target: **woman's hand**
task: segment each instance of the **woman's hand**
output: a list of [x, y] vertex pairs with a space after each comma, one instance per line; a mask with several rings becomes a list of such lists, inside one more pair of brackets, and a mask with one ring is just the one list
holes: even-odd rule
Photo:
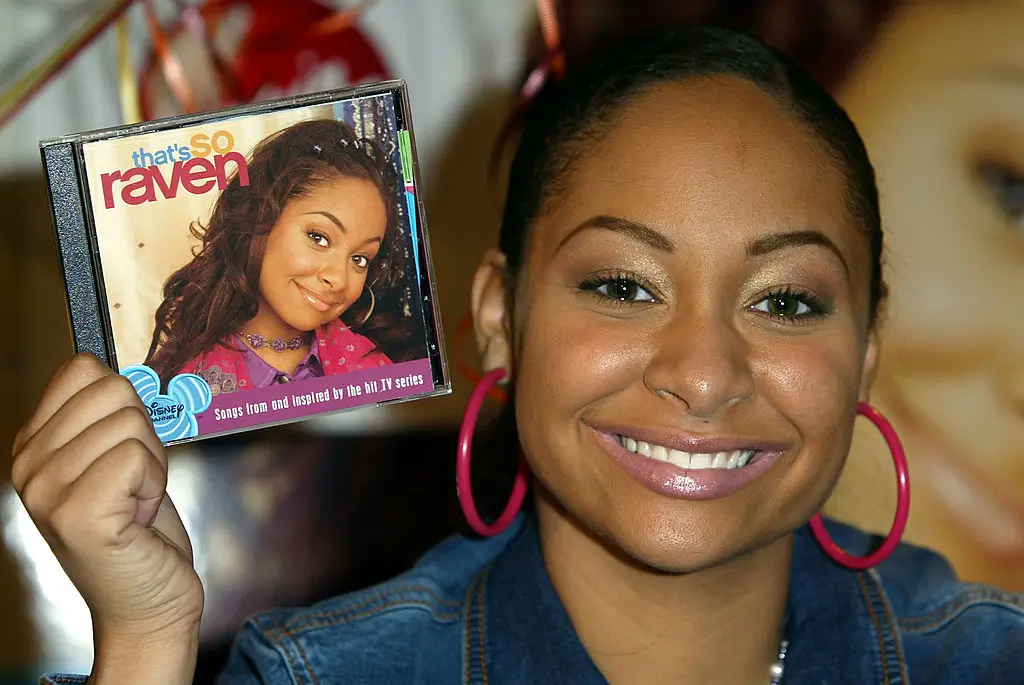
[[191, 683], [204, 598], [201, 582], [193, 567], [191, 545], [184, 527], [167, 493], [167, 454], [155, 433], [147, 411], [131, 384], [92, 355], [78, 355], [59, 370], [45, 391], [35, 411], [14, 441], [12, 481], [28, 512], [92, 612], [96, 652], [92, 682]]

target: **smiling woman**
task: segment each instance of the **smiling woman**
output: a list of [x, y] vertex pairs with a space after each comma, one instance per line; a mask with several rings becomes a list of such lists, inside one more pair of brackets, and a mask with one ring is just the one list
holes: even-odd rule
[[[671, 81], [637, 85], [616, 94], [574, 83], [592, 114], [579, 124], [602, 155], [584, 154], [568, 123], [574, 109], [558, 110], [556, 123], [524, 132], [503, 229], [503, 256], [493, 253], [484, 266], [489, 293], [502, 293], [507, 274], [530, 273], [515, 289], [516, 320], [502, 327], [504, 299], [480, 299], [479, 334], [488, 340], [486, 366], [516, 367], [515, 406], [520, 440], [540, 487], [539, 521], [560, 536], [569, 530], [554, 523], [555, 509], [645, 564], [669, 573], [694, 572], [756, 547], [759, 555], [785, 554], [782, 533], [812, 516], [815, 499], [825, 500], [841, 468], [859, 397], [875, 362], [870, 328], [876, 306], [872, 252], [882, 244], [876, 215], [849, 212], [847, 198], [872, 198], [872, 177], [862, 150], [835, 164], [833, 150], [857, 147], [850, 133], [824, 138], [796, 117], [769, 72], [760, 83], [750, 79], [694, 74], [683, 86]], [[530, 184], [543, 180], [564, 190], [519, 215]], [[653, 460], [629, 449], [631, 439], [653, 451], [671, 450], [689, 454], [687, 466]], [[731, 460], [734, 450], [749, 462], [737, 469], [696, 469], [692, 462]], [[570, 176], [540, 167], [559, 154], [572, 156]], [[620, 126], [602, 125], [597, 113], [613, 108]], [[808, 119], [812, 96], [827, 101], [809, 87], [802, 106]], [[567, 547], [552, 542], [553, 564]], [[512, 244], [518, 234], [525, 238], [518, 254]], [[535, 120], [549, 116], [541, 102]]]
[[326, 119], [296, 123], [259, 143], [248, 162], [246, 183], [236, 173], [218, 199], [207, 226], [193, 225], [193, 234], [203, 242], [194, 259], [167, 280], [146, 365], [154, 369], [165, 383], [179, 373], [195, 373], [208, 382], [214, 395], [392, 364], [392, 360], [369, 338], [352, 330], [372, 323], [377, 295], [399, 286], [404, 264], [404, 250], [393, 203], [394, 170], [373, 142], [359, 139], [345, 123]]

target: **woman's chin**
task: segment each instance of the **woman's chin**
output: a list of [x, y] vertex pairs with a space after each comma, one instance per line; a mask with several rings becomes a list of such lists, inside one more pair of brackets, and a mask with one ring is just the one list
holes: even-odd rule
[[332, 319], [323, 320], [320, 318], [309, 318], [303, 317], [290, 320], [283, 320], [287, 325], [293, 329], [302, 333], [306, 333], [318, 330]]
[[642, 567], [655, 572], [668, 575], [678, 575], [694, 573], [717, 567], [743, 555], [747, 550], [743, 548], [734, 549], [725, 547], [713, 540], [700, 540], [666, 542], [661, 540], [644, 539], [623, 541], [617, 545], [627, 557]]
[[712, 550], [705, 548], [680, 548], [643, 544], [627, 547], [623, 545], [622, 550], [631, 560], [647, 570], [666, 575], [679, 575], [690, 574], [714, 567], [721, 563], [723, 559]]
[[616, 522], [595, 525], [596, 530], [605, 529], [599, 535], [604, 538], [603, 543], [619, 551], [630, 561], [655, 572], [677, 575], [696, 572], [719, 566], [769, 544], [775, 537], [763, 531], [738, 530], [724, 521], [681, 521], [676, 518], [652, 517], [643, 522], [639, 517], [631, 516]]

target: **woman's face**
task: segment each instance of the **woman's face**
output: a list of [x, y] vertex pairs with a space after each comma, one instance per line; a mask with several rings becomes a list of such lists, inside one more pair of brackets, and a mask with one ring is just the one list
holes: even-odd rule
[[[885, 324], [875, 401], [899, 430], [911, 460], [914, 500], [907, 538], [943, 551], [965, 577], [1024, 591], [1024, 365], [1024, 101], [1024, 2], [909, 3], [890, 23], [858, 70], [837, 94], [862, 132], [878, 171], [886, 235], [891, 301]], [[864, 455], [839, 488], [848, 495], [842, 513], [876, 528], [887, 528], [893, 505], [892, 490], [884, 489], [885, 504], [869, 495], [892, 480], [884, 451], [875, 459], [865, 441]]]
[[[507, 348], [490, 308], [485, 266], [477, 284], [476, 313], [487, 365], [512, 364], [520, 438], [535, 475], [572, 517], [647, 565], [670, 571], [694, 570], [779, 539], [807, 520], [824, 502], [843, 465], [851, 439], [857, 404], [868, 384], [873, 346], [868, 329], [869, 262], [866, 242], [845, 209], [846, 187], [816, 139], [756, 88], [740, 81], [722, 80], [659, 87], [633, 99], [605, 139], [584, 148], [565, 191], [533, 226]], [[514, 359], [499, 359], [504, 349], [514, 350]]]
[[369, 264], [376, 257], [386, 230], [386, 212], [379, 190], [370, 181], [339, 177], [317, 185], [306, 195], [289, 202], [269, 234], [260, 276], [261, 313], [268, 309], [286, 325], [298, 332], [313, 330], [338, 317], [356, 301], [362, 293]]

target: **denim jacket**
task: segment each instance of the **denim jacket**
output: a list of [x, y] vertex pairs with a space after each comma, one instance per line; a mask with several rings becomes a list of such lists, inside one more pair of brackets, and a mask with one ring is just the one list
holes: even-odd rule
[[[483, 541], [454, 536], [428, 552], [412, 570], [385, 583], [305, 609], [263, 613], [248, 620], [239, 635], [218, 685], [548, 685], [595, 685], [606, 682], [581, 645], [544, 568], [533, 516], [522, 516], [502, 535]], [[874, 569], [857, 573], [836, 566], [821, 552], [806, 526], [796, 533], [786, 632], [789, 643], [783, 684], [791, 685], [1024, 685], [1024, 598], [995, 588], [959, 583], [948, 565], [934, 553], [902, 544], [890, 558]], [[828, 526], [836, 542], [852, 553], [864, 553], [873, 542], [867, 535], [831, 521]], [[79, 676], [49, 676], [42, 683], [83, 683]]]

